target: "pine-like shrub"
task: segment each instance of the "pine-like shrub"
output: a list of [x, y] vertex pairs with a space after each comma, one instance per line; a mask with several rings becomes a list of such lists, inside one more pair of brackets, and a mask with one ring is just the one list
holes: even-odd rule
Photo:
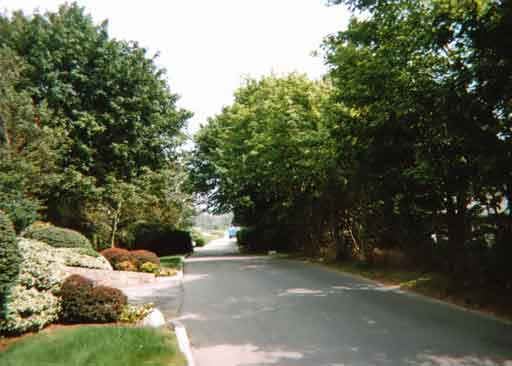
[[154, 253], [150, 251], [144, 250], [136, 250], [131, 252], [132, 257], [139, 269], [145, 263], [149, 262], [154, 264], [158, 267], [160, 267], [160, 260], [158, 256]]
[[100, 253], [103, 256], [108, 260], [114, 269], [120, 270], [121, 263], [126, 262], [131, 262], [137, 267], [135, 260], [131, 252], [125, 249], [117, 248], [110, 248], [105, 250]]
[[74, 230], [46, 225], [39, 224], [28, 227], [22, 234], [23, 237], [40, 241], [57, 248], [81, 248], [92, 249], [92, 245], [86, 237]]
[[118, 320], [127, 302], [127, 297], [120, 290], [104, 286], [94, 286], [92, 281], [84, 277], [77, 275], [72, 275], [66, 279], [61, 288], [60, 294], [62, 299], [62, 307], [61, 320], [67, 323], [101, 323], [114, 322]]
[[19, 273], [20, 268], [21, 256], [19, 250], [13, 225], [5, 213], [0, 210], [0, 318], [2, 317], [5, 300], [10, 288], [15, 281]]

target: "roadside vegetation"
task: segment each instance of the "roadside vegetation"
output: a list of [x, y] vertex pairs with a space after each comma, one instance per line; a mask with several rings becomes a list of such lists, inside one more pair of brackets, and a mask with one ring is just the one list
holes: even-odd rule
[[88, 366], [92, 365], [113, 366], [119, 365], [132, 366], [146, 365], [151, 366], [183, 366], [187, 363], [178, 350], [177, 342], [173, 334], [168, 330], [163, 329], [159, 330], [143, 328], [112, 326], [103, 327], [97, 326], [81, 326], [64, 329], [54, 328], [35, 335], [29, 336], [11, 343], [6, 349], [0, 351], [0, 363], [4, 366], [38, 366], [42, 365], [63, 366]]
[[[97, 25], [83, 8], [74, 3], [62, 5], [57, 12], [38, 13], [28, 16], [20, 12], [0, 14], [0, 344], [10, 343], [0, 354], [0, 365], [84, 364], [116, 365], [120, 364], [182, 364], [171, 335], [142, 329], [109, 326], [116, 323], [136, 324], [152, 311], [153, 305], [133, 306], [128, 304], [125, 294], [119, 289], [98, 285], [86, 277], [71, 274], [75, 268], [102, 270], [107, 278], [110, 271], [119, 270], [150, 273], [159, 276], [175, 276], [176, 270], [162, 267], [158, 256], [193, 252], [190, 230], [195, 212], [191, 195], [183, 191], [186, 174], [182, 161], [181, 147], [185, 140], [183, 129], [191, 113], [176, 106], [178, 96], [169, 89], [164, 70], [157, 66], [156, 58], [136, 43], [110, 38], [106, 22]], [[23, 338], [28, 332], [39, 332], [53, 323], [64, 329], [32, 337]], [[76, 328], [71, 324], [109, 324], [105, 327]]]
[[512, 120], [512, 40], [507, 35], [511, 27], [512, 11], [508, 3], [501, 1], [372, 1], [342, 0], [354, 14], [347, 29], [326, 38], [322, 48], [329, 71], [322, 80], [311, 80], [299, 74], [265, 76], [257, 79], [248, 78], [235, 94], [234, 102], [208, 121], [195, 137], [196, 147], [188, 163], [190, 174], [189, 185], [203, 196], [215, 213], [234, 212], [234, 223], [246, 228], [238, 233], [239, 243], [250, 250], [264, 252], [271, 250], [300, 252], [309, 257], [322, 257], [329, 261], [362, 263], [370, 269], [432, 273], [451, 280], [449, 285], [439, 284], [446, 297], [485, 288], [488, 295], [472, 300], [482, 306], [512, 307], [512, 214], [511, 210]]

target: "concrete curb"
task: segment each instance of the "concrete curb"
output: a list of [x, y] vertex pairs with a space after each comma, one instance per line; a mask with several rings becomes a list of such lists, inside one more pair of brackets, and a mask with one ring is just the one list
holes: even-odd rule
[[180, 323], [176, 321], [170, 321], [174, 329], [175, 334], [177, 338], [180, 350], [184, 354], [187, 361], [187, 366], [195, 366], [195, 362], [191, 351], [189, 338], [185, 327]]

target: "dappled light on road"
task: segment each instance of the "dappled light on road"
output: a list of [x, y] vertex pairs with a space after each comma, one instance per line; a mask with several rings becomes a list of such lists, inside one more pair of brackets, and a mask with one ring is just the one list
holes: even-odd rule
[[508, 361], [512, 352], [512, 327], [498, 322], [402, 291], [399, 286], [387, 286], [327, 270], [319, 266], [270, 256], [245, 256], [235, 252], [233, 241], [226, 243], [219, 242], [207, 252], [201, 250], [188, 259], [185, 274], [185, 297], [182, 320], [187, 327], [198, 366], [273, 366], [504, 366], [512, 366]]
[[277, 364], [284, 359], [289, 360], [299, 360], [304, 357], [304, 353], [295, 351], [289, 351], [280, 349], [268, 350], [264, 350], [252, 344], [245, 344], [243, 345], [218, 345], [211, 347], [200, 348], [194, 351], [194, 355], [198, 364], [203, 365], [241, 366], [248, 365], [273, 365]]

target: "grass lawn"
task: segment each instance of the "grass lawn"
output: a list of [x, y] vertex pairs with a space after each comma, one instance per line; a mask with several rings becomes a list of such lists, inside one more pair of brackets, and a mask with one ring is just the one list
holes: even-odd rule
[[169, 268], [178, 270], [182, 270], [184, 261], [183, 256], [167, 256], [163, 257], [160, 257], [160, 262], [162, 267], [165, 268]]
[[26, 337], [14, 342], [4, 350], [0, 352], [0, 365], [5, 366], [139, 366], [185, 366], [186, 362], [179, 350], [174, 334], [168, 330], [115, 326], [77, 326], [58, 329], [48, 329], [36, 335]]

